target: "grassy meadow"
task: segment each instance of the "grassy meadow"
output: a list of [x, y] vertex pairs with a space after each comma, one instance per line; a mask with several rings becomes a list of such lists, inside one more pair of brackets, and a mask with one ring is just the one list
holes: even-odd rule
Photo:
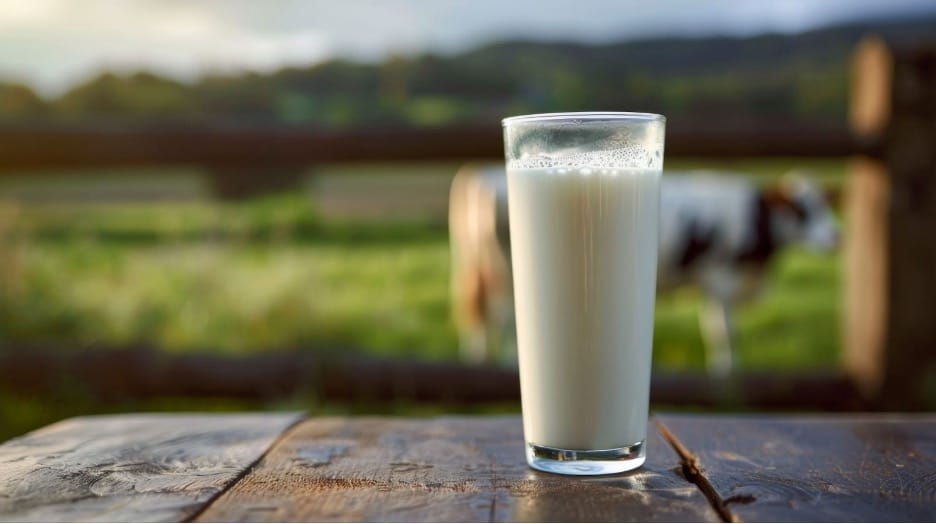
[[[415, 166], [396, 182], [389, 176], [402, 170], [377, 165], [318, 169], [305, 190], [239, 202], [213, 201], [196, 171], [155, 172], [130, 179], [111, 172], [81, 179], [61, 176], [0, 179], [0, 349], [32, 345], [60, 347], [66, 351], [91, 346], [152, 345], [169, 352], [215, 351], [232, 355], [289, 348], [317, 351], [349, 348], [383, 356], [456, 360], [457, 338], [449, 313], [449, 255], [444, 210], [448, 180], [456, 165]], [[835, 366], [837, 362], [841, 257], [789, 250], [776, 260], [765, 295], [738, 312], [740, 367], [793, 369]], [[691, 288], [659, 297], [656, 319], [655, 366], [668, 369], [699, 369], [705, 355], [698, 329], [699, 294]], [[61, 417], [100, 410], [93, 400], [72, 392], [47, 399], [6, 391], [0, 384], [0, 440]], [[778, 159], [725, 162], [670, 161], [669, 169], [706, 167], [745, 172], [766, 181], [794, 167], [809, 167], [827, 187], [840, 186], [845, 167], [842, 161]], [[237, 409], [254, 406], [224, 400], [161, 399], [122, 407], [129, 410]], [[317, 410], [372, 410], [369, 406], [308, 405], [301, 399], [284, 399], [282, 405]], [[428, 408], [408, 406], [406, 413]]]

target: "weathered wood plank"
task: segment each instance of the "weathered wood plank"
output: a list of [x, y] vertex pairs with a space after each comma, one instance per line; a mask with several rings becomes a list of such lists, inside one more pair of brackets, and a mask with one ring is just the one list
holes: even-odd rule
[[308, 419], [290, 431], [247, 476], [210, 505], [197, 519], [201, 521], [652, 521], [719, 521], [702, 494], [678, 474], [678, 456], [654, 431], [649, 440], [649, 454], [646, 466], [632, 474], [591, 478], [572, 478], [536, 472], [525, 467], [520, 417], [504, 417], [461, 417], [431, 419], [345, 418]]
[[176, 521], [188, 519], [256, 462], [286, 429], [301, 418], [297, 413], [220, 415], [216, 414], [145, 414], [79, 417], [60, 422], [0, 445], [0, 521]]
[[899, 416], [895, 415], [783, 417], [682, 416], [667, 415], [658, 417], [699, 460], [705, 477], [714, 487], [729, 511], [743, 521], [936, 521], [936, 415]]

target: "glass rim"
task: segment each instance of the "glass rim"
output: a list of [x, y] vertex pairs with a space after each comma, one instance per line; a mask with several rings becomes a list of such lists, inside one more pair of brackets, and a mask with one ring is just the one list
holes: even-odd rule
[[502, 119], [502, 127], [510, 125], [528, 123], [563, 122], [575, 123], [579, 121], [598, 122], [605, 121], [609, 122], [620, 121], [649, 122], [666, 122], [666, 117], [660, 114], [637, 112], [622, 112], [605, 111], [601, 112], [572, 112], [542, 113], [512, 116]]

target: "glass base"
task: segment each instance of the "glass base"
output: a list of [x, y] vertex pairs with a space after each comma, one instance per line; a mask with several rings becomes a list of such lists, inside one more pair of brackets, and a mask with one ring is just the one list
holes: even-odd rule
[[603, 475], [614, 474], [629, 471], [640, 467], [645, 461], [645, 440], [625, 447], [602, 450], [571, 450], [541, 446], [531, 443], [527, 443], [526, 455], [529, 466], [535, 469], [546, 472], [569, 475]]

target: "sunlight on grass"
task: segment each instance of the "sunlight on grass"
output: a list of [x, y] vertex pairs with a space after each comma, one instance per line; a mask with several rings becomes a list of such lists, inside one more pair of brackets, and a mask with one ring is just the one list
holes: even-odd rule
[[[0, 337], [8, 341], [48, 342], [66, 346], [115, 345], [145, 342], [174, 351], [208, 349], [231, 353], [291, 347], [325, 350], [363, 349], [375, 354], [454, 359], [458, 342], [449, 315], [448, 247], [445, 241], [375, 245], [255, 244], [119, 246], [81, 239], [67, 242], [27, 244], [19, 249], [24, 283], [0, 290], [0, 311], [8, 320], [0, 325]], [[738, 342], [741, 366], [790, 368], [835, 365], [838, 342], [838, 258], [791, 250], [776, 261], [770, 286], [759, 300], [738, 308]], [[704, 361], [704, 346], [698, 329], [699, 293], [689, 288], [659, 297], [656, 318], [655, 363], [669, 368], [700, 368]]]
[[454, 357], [456, 344], [448, 314], [448, 249], [445, 243], [386, 246], [294, 245], [286, 246], [226, 245], [217, 246], [184, 244], [173, 246], [117, 247], [81, 241], [32, 245], [22, 249], [27, 286], [17, 294], [0, 290], [0, 308], [10, 316], [27, 305], [31, 322], [4, 322], [0, 334], [5, 339], [69, 345], [151, 343], [173, 351], [195, 348], [234, 352], [299, 346], [325, 349], [366, 348], [377, 353], [437, 357]]
[[741, 365], [748, 367], [791, 369], [835, 366], [838, 361], [841, 282], [839, 277], [840, 257], [806, 253], [802, 251], [790, 250], [781, 255], [773, 268], [772, 283], [761, 301], [742, 311], [738, 321]]

